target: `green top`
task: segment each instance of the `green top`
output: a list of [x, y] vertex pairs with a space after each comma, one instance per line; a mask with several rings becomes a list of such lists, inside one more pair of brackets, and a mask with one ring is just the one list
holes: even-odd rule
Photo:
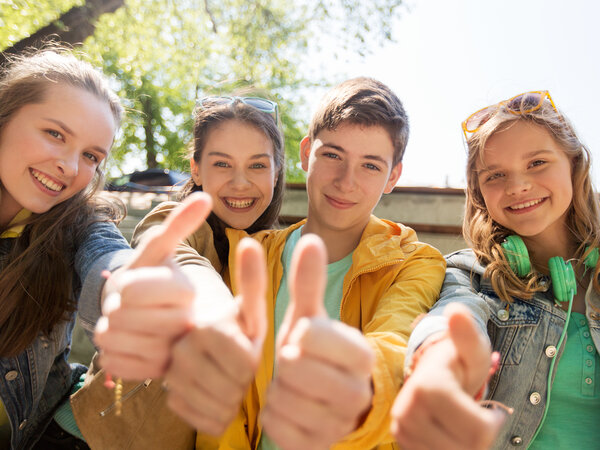
[[530, 445], [529, 449], [570, 448], [585, 449], [598, 448], [598, 425], [600, 423], [600, 359], [593, 342], [586, 317], [581, 313], [572, 312], [567, 331], [567, 338], [564, 351], [559, 362], [551, 394], [551, 400], [545, 421], [537, 437]]
[[[328, 315], [332, 319], [340, 320], [340, 309], [343, 291], [343, 281], [345, 276], [352, 264], [352, 252], [340, 260], [327, 265], [327, 280], [324, 301], [324, 305]], [[301, 236], [302, 226], [292, 232], [289, 236], [287, 240], [282, 254], [281, 261], [283, 268], [283, 273], [279, 289], [277, 293], [274, 314], [274, 328], [276, 337], [283, 320], [289, 301], [288, 276], [291, 265], [293, 251]], [[258, 446], [258, 450], [277, 450], [280, 448], [263, 432]]]
[[[55, 413], [53, 418], [62, 429], [72, 435], [84, 441], [85, 440], [74, 418], [73, 411], [70, 402], [70, 395], [61, 403]], [[70, 394], [71, 395], [73, 394], [83, 387], [86, 375], [87, 374], [83, 373], [77, 383], [74, 384]]]

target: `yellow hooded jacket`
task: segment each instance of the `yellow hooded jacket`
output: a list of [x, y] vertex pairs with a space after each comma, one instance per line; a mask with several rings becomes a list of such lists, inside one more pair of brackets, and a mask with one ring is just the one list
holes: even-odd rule
[[[389, 412], [402, 383], [405, 352], [413, 321], [420, 315], [427, 312], [437, 299], [444, 278], [445, 260], [438, 250], [417, 240], [416, 232], [408, 227], [371, 216], [352, 258], [352, 264], [343, 282], [343, 295], [340, 308], [341, 321], [361, 330], [375, 352], [376, 364], [372, 374], [374, 392], [371, 409], [361, 426], [335, 445], [332, 449], [346, 449], [397, 448], [389, 431]], [[268, 328], [263, 351], [263, 358], [254, 380], [249, 389], [238, 416], [220, 440], [220, 449], [257, 449], [262, 429], [259, 413], [266, 401], [266, 391], [272, 379], [275, 347], [274, 326], [274, 305], [282, 275], [281, 257], [288, 235], [304, 223], [304, 221], [283, 230], [268, 230], [253, 235], [265, 248], [268, 268], [267, 303]], [[246, 232], [227, 229], [230, 245], [229, 271], [235, 273], [235, 248]], [[207, 448], [199, 434], [196, 448]], [[232, 291], [236, 294], [236, 287], [232, 279]]]

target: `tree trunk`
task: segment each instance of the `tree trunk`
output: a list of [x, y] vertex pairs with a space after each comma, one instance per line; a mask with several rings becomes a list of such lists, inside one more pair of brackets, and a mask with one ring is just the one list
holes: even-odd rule
[[84, 5], [72, 8], [50, 24], [40, 29], [29, 37], [25, 38], [6, 49], [0, 55], [0, 66], [6, 62], [6, 56], [13, 54], [17, 54], [30, 47], [36, 48], [42, 44], [49, 41], [69, 44], [74, 45], [81, 44], [86, 38], [94, 33], [95, 29], [95, 23], [100, 15], [109, 12], [114, 12], [120, 7], [124, 5], [124, 0], [87, 0]]
[[156, 145], [154, 137], [154, 128], [152, 122], [154, 116], [152, 108], [152, 99], [150, 95], [142, 95], [140, 99], [142, 106], [144, 121], [145, 141], [147, 165], [147, 168], [155, 168], [159, 166], [156, 159]]

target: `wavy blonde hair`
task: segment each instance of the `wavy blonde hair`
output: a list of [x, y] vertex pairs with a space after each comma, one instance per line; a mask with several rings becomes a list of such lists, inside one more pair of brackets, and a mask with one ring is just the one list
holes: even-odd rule
[[[543, 289], [540, 283], [539, 274], [533, 273], [524, 278], [519, 278], [510, 268], [501, 245], [505, 238], [513, 232], [493, 220], [486, 207], [478, 181], [477, 163], [483, 161], [484, 150], [487, 142], [494, 134], [507, 128], [518, 121], [534, 124], [547, 130], [571, 160], [571, 175], [573, 190], [573, 198], [567, 214], [567, 226], [577, 247], [575, 257], [579, 266], [587, 255], [586, 247], [600, 248], [600, 224], [598, 200], [593, 190], [590, 173], [590, 153], [577, 136], [573, 127], [565, 116], [554, 108], [550, 102], [544, 100], [542, 106], [534, 111], [515, 114], [514, 104], [510, 105], [510, 110], [504, 105], [499, 106], [497, 110], [491, 113], [487, 121], [467, 139], [468, 150], [466, 203], [463, 227], [463, 236], [476, 255], [479, 261], [486, 266], [485, 276], [489, 278], [495, 291], [502, 300], [509, 302], [515, 297], [530, 299], [534, 293]], [[600, 264], [594, 270], [593, 284], [596, 291], [600, 293], [600, 286], [598, 279]]]

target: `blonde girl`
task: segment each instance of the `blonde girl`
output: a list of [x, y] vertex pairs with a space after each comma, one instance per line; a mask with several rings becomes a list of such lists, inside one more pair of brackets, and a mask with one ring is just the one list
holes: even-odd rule
[[[525, 93], [475, 112], [463, 124], [469, 151], [467, 170], [467, 196], [463, 232], [471, 248], [447, 256], [448, 268], [439, 301], [425, 319], [418, 324], [411, 338], [407, 365], [412, 372], [395, 403], [392, 429], [400, 443], [409, 446], [424, 442], [432, 446], [445, 440], [445, 448], [511, 448], [515, 446], [534, 448], [593, 448], [597, 439], [596, 425], [600, 419], [600, 293], [598, 256], [600, 222], [597, 197], [593, 190], [590, 175], [590, 155], [565, 116], [557, 109], [547, 90]], [[487, 404], [505, 405], [512, 413], [503, 418], [498, 411], [480, 408], [476, 401], [483, 397], [485, 381], [492, 372], [487, 388]], [[437, 381], [437, 410], [432, 409], [433, 383]], [[490, 371], [490, 348], [500, 353], [493, 355]], [[424, 400], [417, 406], [416, 398]]]

